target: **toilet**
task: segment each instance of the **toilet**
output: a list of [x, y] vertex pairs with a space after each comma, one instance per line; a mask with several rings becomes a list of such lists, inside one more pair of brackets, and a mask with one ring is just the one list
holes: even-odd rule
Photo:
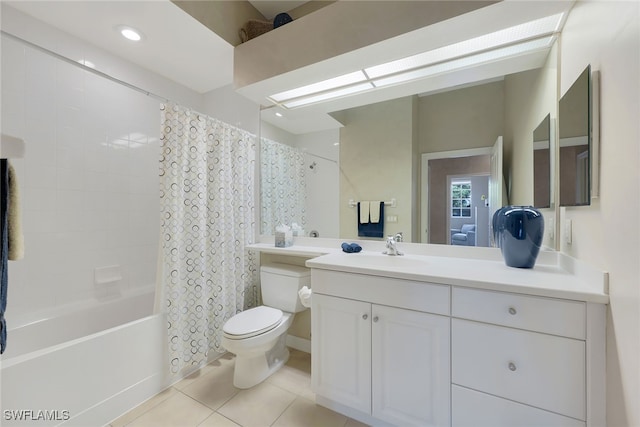
[[223, 327], [222, 347], [235, 355], [234, 386], [243, 389], [250, 388], [266, 379], [286, 363], [289, 357], [289, 352], [285, 344], [286, 336], [295, 314], [306, 309], [301, 303], [298, 292], [303, 286], [310, 286], [310, 270], [300, 266], [277, 263], [263, 264], [260, 269], [261, 290], [263, 305], [238, 313], [227, 321]]

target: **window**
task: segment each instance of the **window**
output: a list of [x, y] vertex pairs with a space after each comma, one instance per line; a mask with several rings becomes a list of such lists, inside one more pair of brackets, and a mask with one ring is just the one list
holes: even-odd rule
[[458, 218], [471, 218], [471, 181], [455, 181], [451, 183], [451, 217]]

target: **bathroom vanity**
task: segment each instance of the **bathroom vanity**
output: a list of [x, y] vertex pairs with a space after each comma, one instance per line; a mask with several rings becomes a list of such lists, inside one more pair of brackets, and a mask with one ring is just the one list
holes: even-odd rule
[[356, 254], [333, 253], [309, 260], [305, 263], [312, 268], [312, 386], [316, 394], [317, 403], [372, 425], [481, 427], [546, 426], [605, 426], [605, 317], [607, 300], [605, 272], [590, 271], [561, 255], [560, 266], [540, 265], [533, 269], [513, 269], [498, 261], [415, 255], [392, 257], [373, 252]]
[[600, 427], [606, 425], [605, 376], [606, 306], [609, 302], [607, 273], [561, 253], [541, 251], [534, 269], [508, 268], [496, 248], [472, 248], [402, 243], [403, 256], [385, 256], [383, 242], [361, 241], [364, 251], [350, 254], [339, 251], [340, 241], [335, 239], [300, 239], [289, 248], [274, 248], [272, 241], [250, 245], [249, 249], [301, 263], [311, 268], [312, 303], [311, 321], [312, 385], [318, 404], [374, 426], [531, 427]]

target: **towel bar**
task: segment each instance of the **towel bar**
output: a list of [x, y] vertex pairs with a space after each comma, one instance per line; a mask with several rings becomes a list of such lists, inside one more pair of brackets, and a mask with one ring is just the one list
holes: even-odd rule
[[[389, 206], [393, 208], [397, 207], [396, 206], [396, 200], [397, 199], [393, 198], [389, 201], [384, 201], [385, 206]], [[349, 199], [348, 203], [349, 207], [356, 207], [358, 202], [357, 202], [353, 199]]]

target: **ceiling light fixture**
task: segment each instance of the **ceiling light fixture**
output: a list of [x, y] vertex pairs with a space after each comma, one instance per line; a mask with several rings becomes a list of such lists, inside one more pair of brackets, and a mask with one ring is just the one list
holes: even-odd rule
[[376, 87], [382, 87], [414, 80], [450, 71], [458, 70], [468, 67], [502, 59], [549, 48], [555, 39], [555, 36], [532, 40], [527, 42], [509, 46], [474, 55], [464, 57], [413, 70], [374, 80], [373, 81]]
[[547, 35], [556, 32], [563, 14], [559, 14], [528, 22], [470, 39], [401, 59], [372, 67], [366, 68], [365, 71], [370, 78], [375, 78], [454, 59], [481, 52]]
[[278, 102], [328, 90], [368, 80], [366, 76], [362, 71], [357, 71], [352, 73], [351, 73], [304, 86], [272, 95], [270, 97], [273, 101]]
[[334, 90], [325, 92], [311, 96], [296, 99], [292, 101], [285, 102], [281, 105], [289, 109], [306, 105], [323, 101], [330, 99], [333, 99], [375, 88], [371, 82], [367, 82], [360, 84], [349, 86]]
[[564, 17], [563, 13], [528, 22], [491, 33], [401, 59], [370, 67], [354, 72], [272, 95], [267, 97], [273, 102], [289, 109], [303, 106], [390, 85], [423, 78], [441, 73], [549, 48], [555, 39], [555, 34], [559, 30]]
[[143, 36], [141, 32], [140, 31], [128, 26], [121, 25], [116, 27], [116, 29], [122, 36], [131, 41], [137, 41], [135, 42], [142, 40]]

